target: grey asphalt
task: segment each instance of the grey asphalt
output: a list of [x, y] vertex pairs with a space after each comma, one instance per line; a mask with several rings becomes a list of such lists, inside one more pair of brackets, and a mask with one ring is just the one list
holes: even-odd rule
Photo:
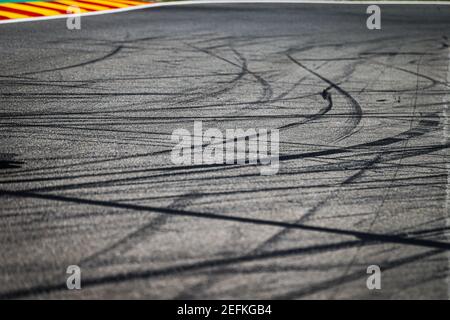
[[[81, 18], [82, 30], [67, 30], [65, 19], [0, 26], [0, 298], [85, 299], [90, 298], [207, 299], [448, 299], [449, 251], [448, 168], [450, 157], [446, 103], [449, 99], [449, 67], [450, 6], [381, 6], [382, 30], [367, 30], [365, 5], [285, 4], [204, 4], [150, 9]], [[204, 128], [267, 128], [280, 130], [280, 172], [273, 176], [261, 176], [257, 165], [176, 165], [171, 163], [172, 131], [181, 128], [192, 130], [194, 120], [202, 120]], [[66, 267], [77, 264], [82, 269], [82, 290], [69, 292], [66, 287]], [[380, 265], [382, 290], [367, 290], [368, 265]]]

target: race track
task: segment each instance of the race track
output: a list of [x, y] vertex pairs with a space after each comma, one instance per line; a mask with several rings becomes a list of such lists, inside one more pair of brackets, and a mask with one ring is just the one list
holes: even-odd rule
[[[424, 298], [447, 299], [450, 256], [448, 190], [449, 136], [448, 132], [449, 66], [450, 6], [382, 5], [382, 30], [366, 29], [366, 5], [292, 4], [203, 4], [148, 9], [81, 18], [82, 30], [67, 30], [65, 19], [0, 25], [0, 298], [31, 298], [262, 299], [401, 299]], [[204, 128], [257, 128], [280, 129], [280, 164], [278, 175], [262, 176], [257, 165], [178, 165], [171, 163], [172, 131], [182, 128], [192, 130], [194, 122], [202, 120]], [[72, 291], [66, 289], [66, 267], [77, 264], [82, 269], [82, 290]], [[379, 265], [382, 272], [382, 290], [367, 290], [367, 266]]]

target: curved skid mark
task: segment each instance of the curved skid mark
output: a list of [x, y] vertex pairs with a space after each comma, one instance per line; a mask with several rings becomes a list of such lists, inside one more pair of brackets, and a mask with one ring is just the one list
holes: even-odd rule
[[118, 53], [124, 48], [121, 44], [109, 53], [101, 57], [95, 59], [80, 63], [67, 66], [49, 69], [37, 71], [18, 74], [18, 75], [22, 76], [26, 75], [39, 74], [50, 72], [66, 70], [75, 68], [82, 67], [99, 62], [103, 61], [112, 57]]

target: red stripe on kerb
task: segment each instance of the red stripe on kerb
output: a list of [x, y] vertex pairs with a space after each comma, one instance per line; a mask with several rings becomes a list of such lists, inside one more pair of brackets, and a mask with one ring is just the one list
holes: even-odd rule
[[53, 10], [63, 14], [67, 14], [67, 12], [61, 9], [58, 9], [46, 7], [40, 6], [37, 4], [30, 3], [26, 3], [27, 5], [38, 8], [42, 9]]
[[9, 8], [0, 6], [0, 10], [14, 13], [21, 14], [23, 15], [36, 17], [43, 16], [43, 15], [34, 12], [24, 11], [22, 10]]
[[86, 1], [78, 0], [73, 0], [81, 3], [82, 3], [94, 5], [105, 7], [113, 9], [118, 9], [118, 7], [114, 7], [110, 5], [107, 5], [99, 3]]

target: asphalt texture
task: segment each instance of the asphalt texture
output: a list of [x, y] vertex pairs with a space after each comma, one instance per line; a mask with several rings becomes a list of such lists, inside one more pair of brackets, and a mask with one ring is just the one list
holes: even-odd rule
[[[0, 298], [81, 299], [93, 298], [207, 299], [448, 299], [449, 249], [448, 164], [450, 160], [448, 127], [450, 6], [381, 5], [381, 30], [366, 29], [366, 5], [286, 4], [204, 4], [150, 9], [81, 18], [81, 30], [67, 30], [65, 19], [0, 25]], [[181, 128], [192, 130], [194, 121], [203, 121], [203, 128], [255, 128], [280, 129], [280, 167], [277, 175], [263, 176], [255, 165], [176, 165], [171, 162], [172, 132]], [[66, 290], [67, 266], [78, 265], [82, 271], [82, 290]], [[370, 264], [381, 267], [381, 290], [368, 290], [366, 284]]]

